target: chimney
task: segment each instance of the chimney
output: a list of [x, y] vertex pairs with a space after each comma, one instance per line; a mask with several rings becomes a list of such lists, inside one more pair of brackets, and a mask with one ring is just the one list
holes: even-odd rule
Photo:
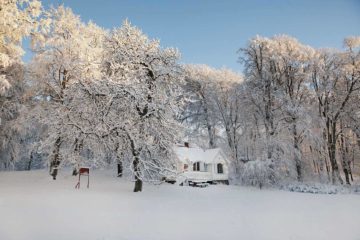
[[189, 143], [188, 142], [184, 142], [184, 146], [188, 148], [189, 148]]

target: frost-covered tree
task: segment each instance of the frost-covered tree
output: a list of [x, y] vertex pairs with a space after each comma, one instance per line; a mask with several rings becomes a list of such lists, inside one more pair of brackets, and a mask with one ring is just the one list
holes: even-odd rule
[[[257, 37], [251, 40], [247, 48], [241, 49], [241, 60], [245, 65], [245, 78], [244, 91], [242, 95], [248, 104], [249, 121], [255, 123], [254, 127], [257, 131], [257, 136], [261, 136], [254, 143], [259, 155], [254, 159], [264, 159], [261, 149], [266, 150], [266, 159], [270, 160], [269, 170], [275, 174], [282, 171], [282, 176], [292, 176], [292, 169], [296, 169], [296, 178], [301, 181], [305, 171], [309, 170], [310, 159], [313, 159], [313, 169], [319, 173], [324, 163], [328, 172], [332, 174], [332, 182], [342, 181], [339, 171], [338, 159], [342, 159], [345, 177], [348, 183], [350, 170], [348, 151], [350, 143], [345, 141], [345, 135], [350, 136], [346, 128], [352, 128], [349, 119], [356, 120], [356, 115], [348, 113], [354, 113], [359, 90], [359, 57], [358, 38], [354, 37], [345, 40], [346, 51], [324, 50], [315, 50], [299, 43], [296, 39], [286, 36], [276, 36], [272, 38]], [[317, 108], [313, 107], [312, 102], [317, 102]], [[292, 158], [293, 162], [288, 161]]]
[[279, 121], [278, 121], [280, 110], [281, 101], [278, 96], [279, 89], [275, 87], [274, 65], [274, 61], [271, 61], [272, 51], [272, 47], [271, 40], [269, 39], [257, 36], [251, 40], [246, 48], [240, 49], [241, 54], [240, 61], [245, 65], [245, 76], [249, 86], [252, 90], [249, 95], [251, 101], [255, 107], [259, 120], [263, 125], [265, 130], [266, 144], [266, 154], [267, 159], [272, 159], [276, 147], [274, 144], [274, 139], [277, 135], [279, 130]]
[[297, 179], [302, 180], [302, 162], [301, 143], [308, 132], [309, 124], [308, 118], [309, 119], [307, 106], [309, 94], [309, 77], [310, 73], [309, 68], [310, 63], [309, 62], [315, 51], [310, 47], [302, 45], [296, 39], [283, 35], [279, 35], [269, 40], [270, 42], [271, 56], [269, 60], [271, 65], [270, 73], [274, 81], [273, 84], [275, 89], [279, 89], [278, 94], [279, 101], [281, 101], [281, 112], [282, 118], [278, 121], [283, 120], [285, 127], [289, 130], [284, 133], [291, 136], [293, 144], [292, 149], [292, 153], [296, 170]]
[[[253, 122], [256, 123], [257, 135], [257, 142], [259, 151], [255, 159], [263, 160], [269, 162], [270, 169], [274, 169], [283, 170], [288, 168], [283, 160], [284, 153], [285, 148], [282, 146], [282, 142], [280, 137], [283, 121], [281, 121], [282, 105], [282, 90], [278, 87], [276, 83], [279, 77], [276, 71], [277, 63], [276, 59], [272, 59], [274, 49], [274, 45], [272, 39], [264, 38], [258, 36], [250, 40], [247, 47], [240, 49], [240, 60], [244, 65], [245, 69], [246, 99], [252, 112]], [[276, 177], [271, 175], [272, 180], [275, 181]], [[281, 176], [285, 175], [285, 173], [278, 175]]]
[[48, 11], [44, 13], [44, 17], [39, 28], [39, 34], [35, 35], [32, 41], [33, 49], [35, 54], [29, 66], [29, 71], [33, 80], [34, 91], [33, 96], [43, 101], [39, 101], [43, 106], [43, 111], [38, 114], [44, 124], [48, 125], [49, 138], [45, 142], [44, 148], [51, 152], [51, 156], [50, 165], [52, 174], [55, 180], [57, 171], [52, 171], [52, 169], [56, 169], [63, 159], [68, 159], [75, 162], [73, 154], [77, 154], [76, 147], [70, 148], [79, 142], [82, 134], [70, 127], [67, 123], [69, 116], [70, 110], [68, 106], [72, 96], [72, 91], [67, 92], [71, 86], [76, 83], [83, 80], [92, 80], [101, 76], [101, 72], [100, 67], [102, 59], [102, 42], [105, 32], [93, 23], [84, 24], [77, 15], [73, 14], [71, 9], [60, 6], [57, 8], [52, 8]]
[[206, 132], [206, 138], [208, 143], [204, 146], [209, 148], [220, 147], [226, 148], [225, 152], [229, 152], [229, 157], [239, 160], [239, 137], [241, 129], [241, 125], [239, 89], [243, 79], [241, 75], [233, 72], [227, 69], [217, 69], [211, 68], [205, 65], [186, 65], [186, 80], [187, 84], [185, 89], [189, 100], [184, 110], [181, 115], [181, 120], [188, 125], [191, 132], [190, 135], [205, 135], [201, 132]]
[[[231, 172], [233, 172], [235, 179], [239, 177], [243, 164], [251, 159], [255, 160], [257, 139], [255, 135], [257, 127], [252, 118], [252, 111], [249, 107], [245, 96], [247, 92], [243, 80], [243, 76], [230, 70], [224, 68], [220, 69], [216, 69], [203, 65], [186, 65], [187, 72], [186, 75], [187, 84], [185, 90], [189, 100], [181, 115], [182, 122], [187, 124], [190, 138], [194, 142], [204, 148], [220, 147], [228, 156], [231, 161]], [[199, 140], [199, 135], [208, 141], [203, 145]]]
[[226, 149], [232, 159], [236, 162], [242, 161], [243, 154], [240, 148], [241, 146], [241, 136], [244, 130], [244, 123], [241, 114], [242, 107], [241, 102], [241, 95], [240, 97], [241, 89], [241, 85], [243, 81], [242, 76], [227, 69], [220, 69], [216, 71], [213, 82], [213, 86], [215, 93], [213, 96], [213, 100], [219, 121], [219, 125], [223, 131], [222, 137], [225, 139], [226, 145]]
[[172, 48], [160, 48], [159, 41], [149, 39], [141, 30], [133, 26], [126, 20], [121, 27], [113, 30], [110, 35], [105, 41], [105, 55], [104, 59], [105, 79], [115, 90], [114, 101], [117, 97], [121, 103], [115, 106], [111, 103], [119, 114], [116, 122], [110, 123], [116, 133], [124, 136], [123, 143], [130, 152], [131, 168], [135, 178], [135, 192], [141, 191], [143, 180], [157, 179], [172, 172], [175, 166], [173, 154], [173, 144], [178, 140], [179, 132], [179, 126], [174, 117], [178, 109], [181, 95], [180, 86], [182, 82], [182, 70], [178, 63], [179, 54], [177, 50]]
[[[346, 116], [346, 112], [351, 110], [353, 99], [358, 99], [358, 95], [360, 90], [360, 43], [359, 36], [345, 39], [346, 52], [342, 52], [333, 50], [319, 50], [317, 55], [313, 62], [312, 69], [312, 85], [314, 89], [318, 103], [319, 115], [324, 124], [324, 135], [332, 172], [332, 183], [343, 182], [339, 171], [339, 167], [337, 159], [337, 144], [338, 138], [341, 132], [339, 128], [340, 121]], [[347, 171], [345, 173], [347, 179], [349, 179]]]
[[[186, 73], [186, 85], [184, 86], [188, 101], [187, 102], [186, 106], [180, 116], [180, 121], [188, 126], [189, 131], [188, 131], [187, 135], [199, 144], [209, 148], [215, 148], [218, 144], [217, 134], [216, 131], [218, 127], [219, 120], [214, 100], [214, 96], [216, 92], [214, 88], [214, 83], [216, 75], [216, 70], [205, 65], [185, 65]], [[200, 136], [205, 136], [204, 139], [206, 139], [202, 145]]]
[[[285, 170], [285, 174], [279, 174], [292, 176], [294, 171], [298, 180], [302, 180], [303, 171], [302, 154], [302, 149], [301, 145], [305, 137], [310, 134], [309, 127], [310, 118], [308, 105], [309, 91], [309, 70], [310, 60], [315, 51], [310, 47], [302, 45], [296, 39], [283, 35], [279, 35], [272, 38], [256, 37], [249, 42], [248, 47], [240, 50], [241, 55], [240, 60], [245, 64], [245, 70], [246, 82], [243, 89], [243, 101], [247, 103], [247, 111], [249, 114], [247, 121], [254, 123], [252, 128], [256, 131], [251, 131], [251, 135], [250, 139], [257, 139], [254, 143], [257, 149], [256, 154], [253, 159], [268, 159], [274, 164], [270, 164], [270, 169], [275, 168]], [[293, 162], [289, 162], [288, 159], [293, 159]], [[259, 149], [265, 149], [264, 153]]]
[[[48, 115], [39, 114], [48, 130], [49, 136], [43, 148], [51, 153], [50, 166], [55, 170], [59, 164], [77, 166], [81, 164], [96, 166], [120, 162], [129, 167], [135, 178], [135, 191], [141, 191], [143, 180], [157, 180], [173, 171], [172, 147], [179, 133], [179, 126], [174, 117], [180, 102], [180, 85], [182, 81], [182, 70], [177, 62], [179, 55], [177, 50], [170, 48], [162, 49], [157, 40], [150, 40], [137, 28], [130, 25], [127, 21], [119, 28], [108, 34], [91, 23], [85, 24], [68, 9], [61, 6], [46, 13], [47, 20], [41, 29], [42, 35], [38, 35], [34, 42], [34, 50], [36, 54], [30, 66], [32, 78], [36, 81], [35, 95]], [[51, 174], [56, 178], [56, 170]]]
[[0, 93], [3, 93], [11, 86], [12, 82], [18, 79], [11, 79], [10, 75], [12, 66], [21, 63], [21, 57], [24, 53], [21, 44], [23, 38], [30, 35], [36, 27], [38, 23], [37, 19], [41, 12], [41, 5], [40, 1], [34, 0], [17, 0], [11, 1], [1, 0], [0, 3]]
[[15, 161], [17, 160], [20, 150], [19, 141], [19, 136], [21, 129], [19, 125], [14, 122], [19, 115], [19, 113], [25, 106], [25, 89], [27, 88], [24, 77], [24, 67], [21, 58], [24, 53], [21, 43], [24, 37], [36, 34], [36, 30], [39, 23], [38, 17], [41, 13], [41, 5], [39, 1], [33, 0], [6, 1], [2, 0], [0, 3], [0, 140], [1, 164], [0, 169], [13, 169]]

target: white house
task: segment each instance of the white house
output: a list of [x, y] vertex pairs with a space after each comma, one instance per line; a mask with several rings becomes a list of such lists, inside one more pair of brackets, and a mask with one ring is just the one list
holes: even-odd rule
[[178, 159], [177, 168], [181, 178], [185, 181], [192, 183], [217, 183], [219, 182], [228, 184], [228, 172], [229, 174], [228, 165], [228, 159], [220, 148], [210, 149], [204, 149], [197, 147], [190, 147], [188, 143], [184, 143], [186, 144], [182, 146], [176, 146], [175, 151]]

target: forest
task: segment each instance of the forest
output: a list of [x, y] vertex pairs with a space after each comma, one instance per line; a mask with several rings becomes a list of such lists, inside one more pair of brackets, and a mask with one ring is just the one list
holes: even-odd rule
[[[159, 40], [150, 38], [126, 19], [114, 29], [105, 29], [92, 22], [85, 22], [69, 8], [61, 5], [44, 10], [39, 0], [23, 0], [19, 1], [1, 1], [0, 10], [0, 171], [19, 171], [41, 169], [49, 169], [51, 182], [63, 168], [77, 169], [84, 165], [94, 168], [119, 168], [121, 174], [135, 180], [134, 192], [142, 191], [143, 182], [157, 182], [176, 173], [175, 168], [174, 144], [186, 141], [197, 144], [203, 148], [221, 148], [231, 161], [231, 184], [249, 185], [259, 187], [276, 187], [291, 183], [329, 184], [346, 186], [356, 184], [360, 173], [360, 36], [344, 36], [343, 49], [316, 48], [309, 46], [290, 36], [278, 35], [270, 37], [255, 36], [237, 51], [240, 73], [223, 67], [219, 69], [200, 64], [186, 64], [181, 61], [181, 49], [161, 46]], [[31, 51], [32, 57], [28, 63], [21, 60], [26, 51]], [[24, 48], [24, 42], [29, 42], [30, 50]]]

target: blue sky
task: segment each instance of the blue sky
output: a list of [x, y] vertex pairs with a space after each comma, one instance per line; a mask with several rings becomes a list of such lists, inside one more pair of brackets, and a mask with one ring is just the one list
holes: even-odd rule
[[236, 52], [240, 48], [246, 46], [246, 42], [255, 35], [260, 35], [270, 37], [276, 34], [287, 34], [297, 38], [304, 43], [316, 47], [329, 47], [342, 48], [343, 37], [351, 35], [360, 35], [360, 0], [266, 0], [242, 1], [238, 0], [124, 0], [42, 0], [44, 7], [51, 5], [57, 6], [62, 3], [69, 7], [85, 21], [92, 20], [99, 25], [105, 28], [111, 28], [120, 26], [123, 20], [127, 18], [151, 37], [160, 39], [163, 47], [171, 46], [176, 47], [182, 52], [182, 63], [203, 63], [215, 67], [227, 67], [237, 71], [241, 71], [241, 67], [237, 60], [238, 56]]

